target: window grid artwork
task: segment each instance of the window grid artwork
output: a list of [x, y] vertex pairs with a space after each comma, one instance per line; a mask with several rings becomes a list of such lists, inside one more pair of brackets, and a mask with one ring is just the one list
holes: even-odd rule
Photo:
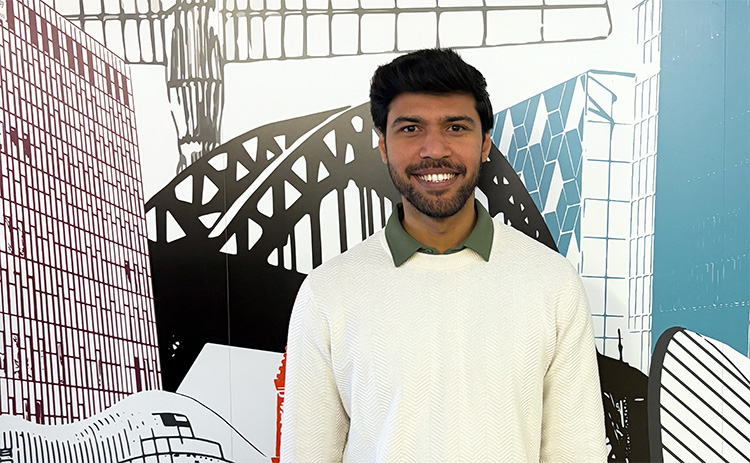
[[0, 414], [13, 414], [41, 424], [64, 424], [96, 414], [136, 391], [161, 388], [160, 370], [144, 219], [142, 186], [129, 75], [125, 63], [39, 0], [7, 2], [7, 21], [0, 24], [0, 298]]

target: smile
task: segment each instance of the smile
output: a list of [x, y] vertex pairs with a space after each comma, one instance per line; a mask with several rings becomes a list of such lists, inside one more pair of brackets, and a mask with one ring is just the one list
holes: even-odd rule
[[447, 181], [455, 177], [457, 175], [454, 173], [438, 173], [440, 174], [435, 174], [417, 175], [417, 177], [424, 181], [433, 183], [437, 183]]

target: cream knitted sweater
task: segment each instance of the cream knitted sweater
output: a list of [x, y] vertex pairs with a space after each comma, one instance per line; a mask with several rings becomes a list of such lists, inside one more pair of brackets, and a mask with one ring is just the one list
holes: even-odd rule
[[606, 457], [602, 407], [591, 320], [586, 297], [577, 273], [566, 259], [508, 226], [495, 222], [492, 252], [488, 263], [469, 248], [448, 256], [417, 253], [397, 269], [394, 265], [382, 230], [359, 245], [313, 271], [301, 286], [290, 321], [280, 460], [284, 463], [375, 462], [604, 462]]

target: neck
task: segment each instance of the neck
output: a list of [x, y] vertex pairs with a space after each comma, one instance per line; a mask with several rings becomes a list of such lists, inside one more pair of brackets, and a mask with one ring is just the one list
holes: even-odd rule
[[427, 216], [413, 207], [409, 202], [403, 200], [404, 217], [401, 225], [407, 233], [422, 244], [435, 248], [441, 255], [448, 249], [458, 246], [470, 235], [477, 221], [477, 216], [474, 204], [474, 196], [472, 195], [458, 212], [452, 216], [444, 218], [435, 218]]

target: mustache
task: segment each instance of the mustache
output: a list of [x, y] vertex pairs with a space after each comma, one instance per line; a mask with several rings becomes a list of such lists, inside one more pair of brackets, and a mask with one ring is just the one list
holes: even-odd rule
[[455, 163], [444, 159], [426, 159], [417, 164], [411, 164], [405, 168], [405, 172], [409, 175], [414, 175], [418, 171], [425, 169], [446, 169], [454, 171], [465, 176], [467, 170], [464, 165]]

